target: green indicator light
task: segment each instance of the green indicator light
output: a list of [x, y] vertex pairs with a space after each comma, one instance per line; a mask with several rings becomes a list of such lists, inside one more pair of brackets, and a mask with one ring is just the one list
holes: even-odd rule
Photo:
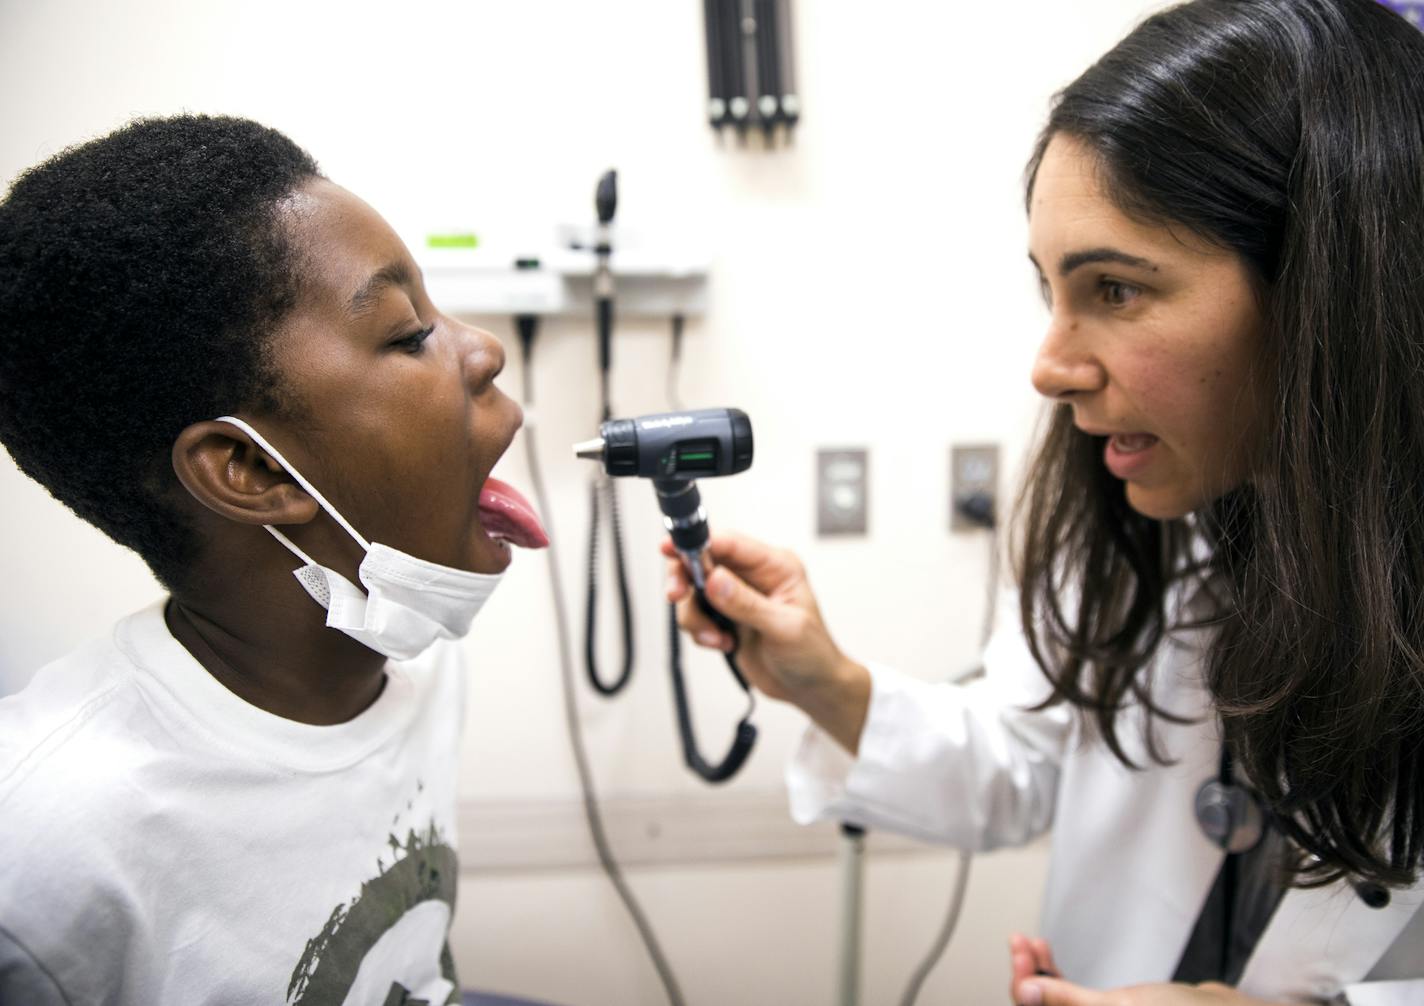
[[431, 248], [448, 248], [473, 249], [478, 246], [478, 239], [475, 233], [449, 233], [447, 234], [431, 234], [427, 236], [427, 246]]
[[701, 452], [699, 453], [689, 453], [681, 454], [679, 458], [682, 461], [701, 461], [712, 460], [715, 455], [711, 452]]

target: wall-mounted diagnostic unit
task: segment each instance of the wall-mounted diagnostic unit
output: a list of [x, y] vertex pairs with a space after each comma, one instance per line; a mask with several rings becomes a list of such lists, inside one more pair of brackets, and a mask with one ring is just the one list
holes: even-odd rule
[[[429, 297], [448, 313], [466, 316], [499, 316], [520, 315], [563, 316], [586, 319], [595, 313], [594, 279], [598, 270], [596, 257], [565, 236], [565, 240], [552, 240], [549, 249], [505, 254], [486, 248], [424, 247], [418, 255]], [[691, 317], [705, 314], [707, 301], [708, 260], [680, 250], [620, 246], [615, 267], [619, 316], [648, 318]]]

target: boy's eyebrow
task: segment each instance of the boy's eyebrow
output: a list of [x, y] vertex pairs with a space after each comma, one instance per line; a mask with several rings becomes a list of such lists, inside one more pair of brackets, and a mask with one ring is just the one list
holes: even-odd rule
[[397, 261], [389, 264], [376, 271], [352, 296], [348, 304], [348, 312], [354, 316], [360, 316], [370, 311], [375, 305], [384, 291], [393, 286], [407, 286], [412, 284], [413, 277], [407, 263]]

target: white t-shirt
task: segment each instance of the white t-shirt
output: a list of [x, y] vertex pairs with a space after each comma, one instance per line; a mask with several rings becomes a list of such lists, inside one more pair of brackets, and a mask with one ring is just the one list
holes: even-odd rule
[[111, 636], [49, 665], [19, 694], [0, 701], [0, 1004], [337, 1004], [458, 1000], [458, 985], [446, 940], [456, 893], [455, 778], [464, 689], [457, 647], [440, 643], [417, 660], [388, 664], [385, 688], [372, 706], [344, 725], [314, 726], [283, 719], [247, 703], [221, 685], [170, 635], [159, 603], [118, 623]]

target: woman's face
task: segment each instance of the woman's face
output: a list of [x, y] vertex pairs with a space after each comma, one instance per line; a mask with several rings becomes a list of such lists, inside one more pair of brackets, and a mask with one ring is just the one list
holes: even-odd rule
[[1128, 504], [1144, 515], [1162, 520], [1183, 516], [1249, 480], [1249, 447], [1265, 397], [1260, 389], [1262, 324], [1249, 267], [1239, 256], [1210, 245], [1185, 230], [1134, 221], [1117, 208], [1102, 189], [1095, 154], [1071, 137], [1060, 134], [1051, 140], [1036, 176], [1030, 207], [1030, 257], [1037, 270], [1052, 315], [1031, 375], [1038, 392], [1072, 407], [1076, 427], [1104, 440], [1103, 462], [1113, 475], [1125, 482]]

